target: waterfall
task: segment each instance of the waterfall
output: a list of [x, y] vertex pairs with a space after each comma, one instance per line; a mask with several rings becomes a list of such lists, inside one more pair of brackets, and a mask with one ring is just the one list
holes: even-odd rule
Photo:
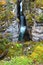
[[22, 1], [17, 0], [19, 1], [19, 5], [18, 10], [19, 8], [18, 12], [19, 11], [18, 13], [20, 17], [19, 20], [20, 18], [20, 28], [19, 39], [17, 40], [22, 41], [24, 41], [24, 36], [27, 35], [29, 40], [29, 35], [27, 31], [26, 22], [25, 15], [24, 17], [23, 11], [22, 4], [23, 6], [23, 1], [21, 0]]

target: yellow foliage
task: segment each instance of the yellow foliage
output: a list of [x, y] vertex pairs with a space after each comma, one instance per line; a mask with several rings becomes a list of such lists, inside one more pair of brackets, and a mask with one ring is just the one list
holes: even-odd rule
[[21, 59], [24, 59], [24, 56], [21, 56]]
[[33, 51], [37, 52], [37, 51], [41, 53], [43, 52], [43, 46], [37, 46], [35, 50]]
[[31, 58], [35, 58], [38, 54], [34, 52], [31, 54]]
[[27, 14], [26, 18], [28, 22], [33, 22], [32, 19], [32, 18], [31, 14]]
[[16, 3], [17, 0], [10, 0], [10, 2], [15, 3]]
[[36, 3], [36, 7], [43, 7], [43, 0], [36, 0], [35, 3]]
[[1, 0], [0, 3], [0, 5], [5, 5], [6, 4], [6, 0]]
[[43, 55], [43, 46], [37, 46], [34, 51], [30, 56], [32, 57], [30, 58], [34, 58], [33, 59], [38, 56], [41, 57], [39, 56]]
[[17, 0], [11, 0], [15, 3], [16, 3]]

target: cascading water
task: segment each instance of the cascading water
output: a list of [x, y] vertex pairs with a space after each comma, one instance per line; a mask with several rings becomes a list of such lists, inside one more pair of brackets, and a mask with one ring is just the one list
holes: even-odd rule
[[[23, 11], [22, 4], [23, 6], [22, 0], [18, 0], [18, 2], [19, 4], [17, 8], [18, 10], [17, 15], [18, 13], [18, 17], [20, 20], [20, 28], [19, 39], [17, 40], [21, 41], [24, 41], [24, 36], [26, 29], [26, 21], [25, 17], [23, 13]], [[29, 36], [28, 37], [29, 39]]]

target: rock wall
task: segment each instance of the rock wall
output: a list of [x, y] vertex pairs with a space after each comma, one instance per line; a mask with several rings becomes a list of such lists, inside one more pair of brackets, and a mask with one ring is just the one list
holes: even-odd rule
[[32, 28], [32, 40], [35, 41], [39, 41], [43, 40], [43, 23], [39, 23], [37, 24], [36, 22]]
[[8, 37], [10, 38], [8, 39], [12, 39], [10, 40], [14, 42], [18, 41], [19, 31], [18, 33], [19, 29], [18, 26], [18, 22], [16, 20], [14, 21], [13, 22], [7, 29], [4, 33], [5, 36], [6, 33], [10, 33], [12, 35]]
[[14, 7], [13, 5], [13, 10], [12, 10], [15, 15], [14, 20], [12, 20], [12, 24], [7, 28], [3, 34], [4, 37], [7, 37], [4, 35], [8, 34], [10, 34], [12, 35], [6, 38], [9, 39], [9, 40], [14, 42], [18, 41], [19, 31], [18, 23], [16, 19], [17, 17], [17, 7], [16, 3]]

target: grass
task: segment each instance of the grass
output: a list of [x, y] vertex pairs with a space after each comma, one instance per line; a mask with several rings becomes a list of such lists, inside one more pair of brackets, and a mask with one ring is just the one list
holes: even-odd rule
[[[22, 45], [22, 44], [19, 44], [19, 43], [15, 44], [14, 43], [10, 43], [9, 52], [8, 52], [8, 56], [11, 57], [11, 60], [7, 61], [3, 59], [3, 60], [0, 60], [0, 65], [39, 65], [39, 64], [42, 64], [43, 65], [43, 41], [42, 42], [38, 42], [36, 43], [36, 42], [33, 43], [32, 41], [31, 42], [27, 42]], [[21, 48], [26, 47], [24, 49], [27, 48], [28, 45], [31, 45], [33, 47], [28, 51], [26, 53], [30, 51], [32, 51], [32, 53], [30, 55], [28, 54], [27, 56], [26, 55], [22, 54], [22, 51], [23, 49]], [[34, 46], [33, 46], [34, 45]], [[33, 49], [32, 49], [33, 48]]]
[[19, 57], [14, 58], [16, 57], [13, 58], [9, 61], [0, 61], [0, 65], [28, 65], [28, 58], [23, 56]]

